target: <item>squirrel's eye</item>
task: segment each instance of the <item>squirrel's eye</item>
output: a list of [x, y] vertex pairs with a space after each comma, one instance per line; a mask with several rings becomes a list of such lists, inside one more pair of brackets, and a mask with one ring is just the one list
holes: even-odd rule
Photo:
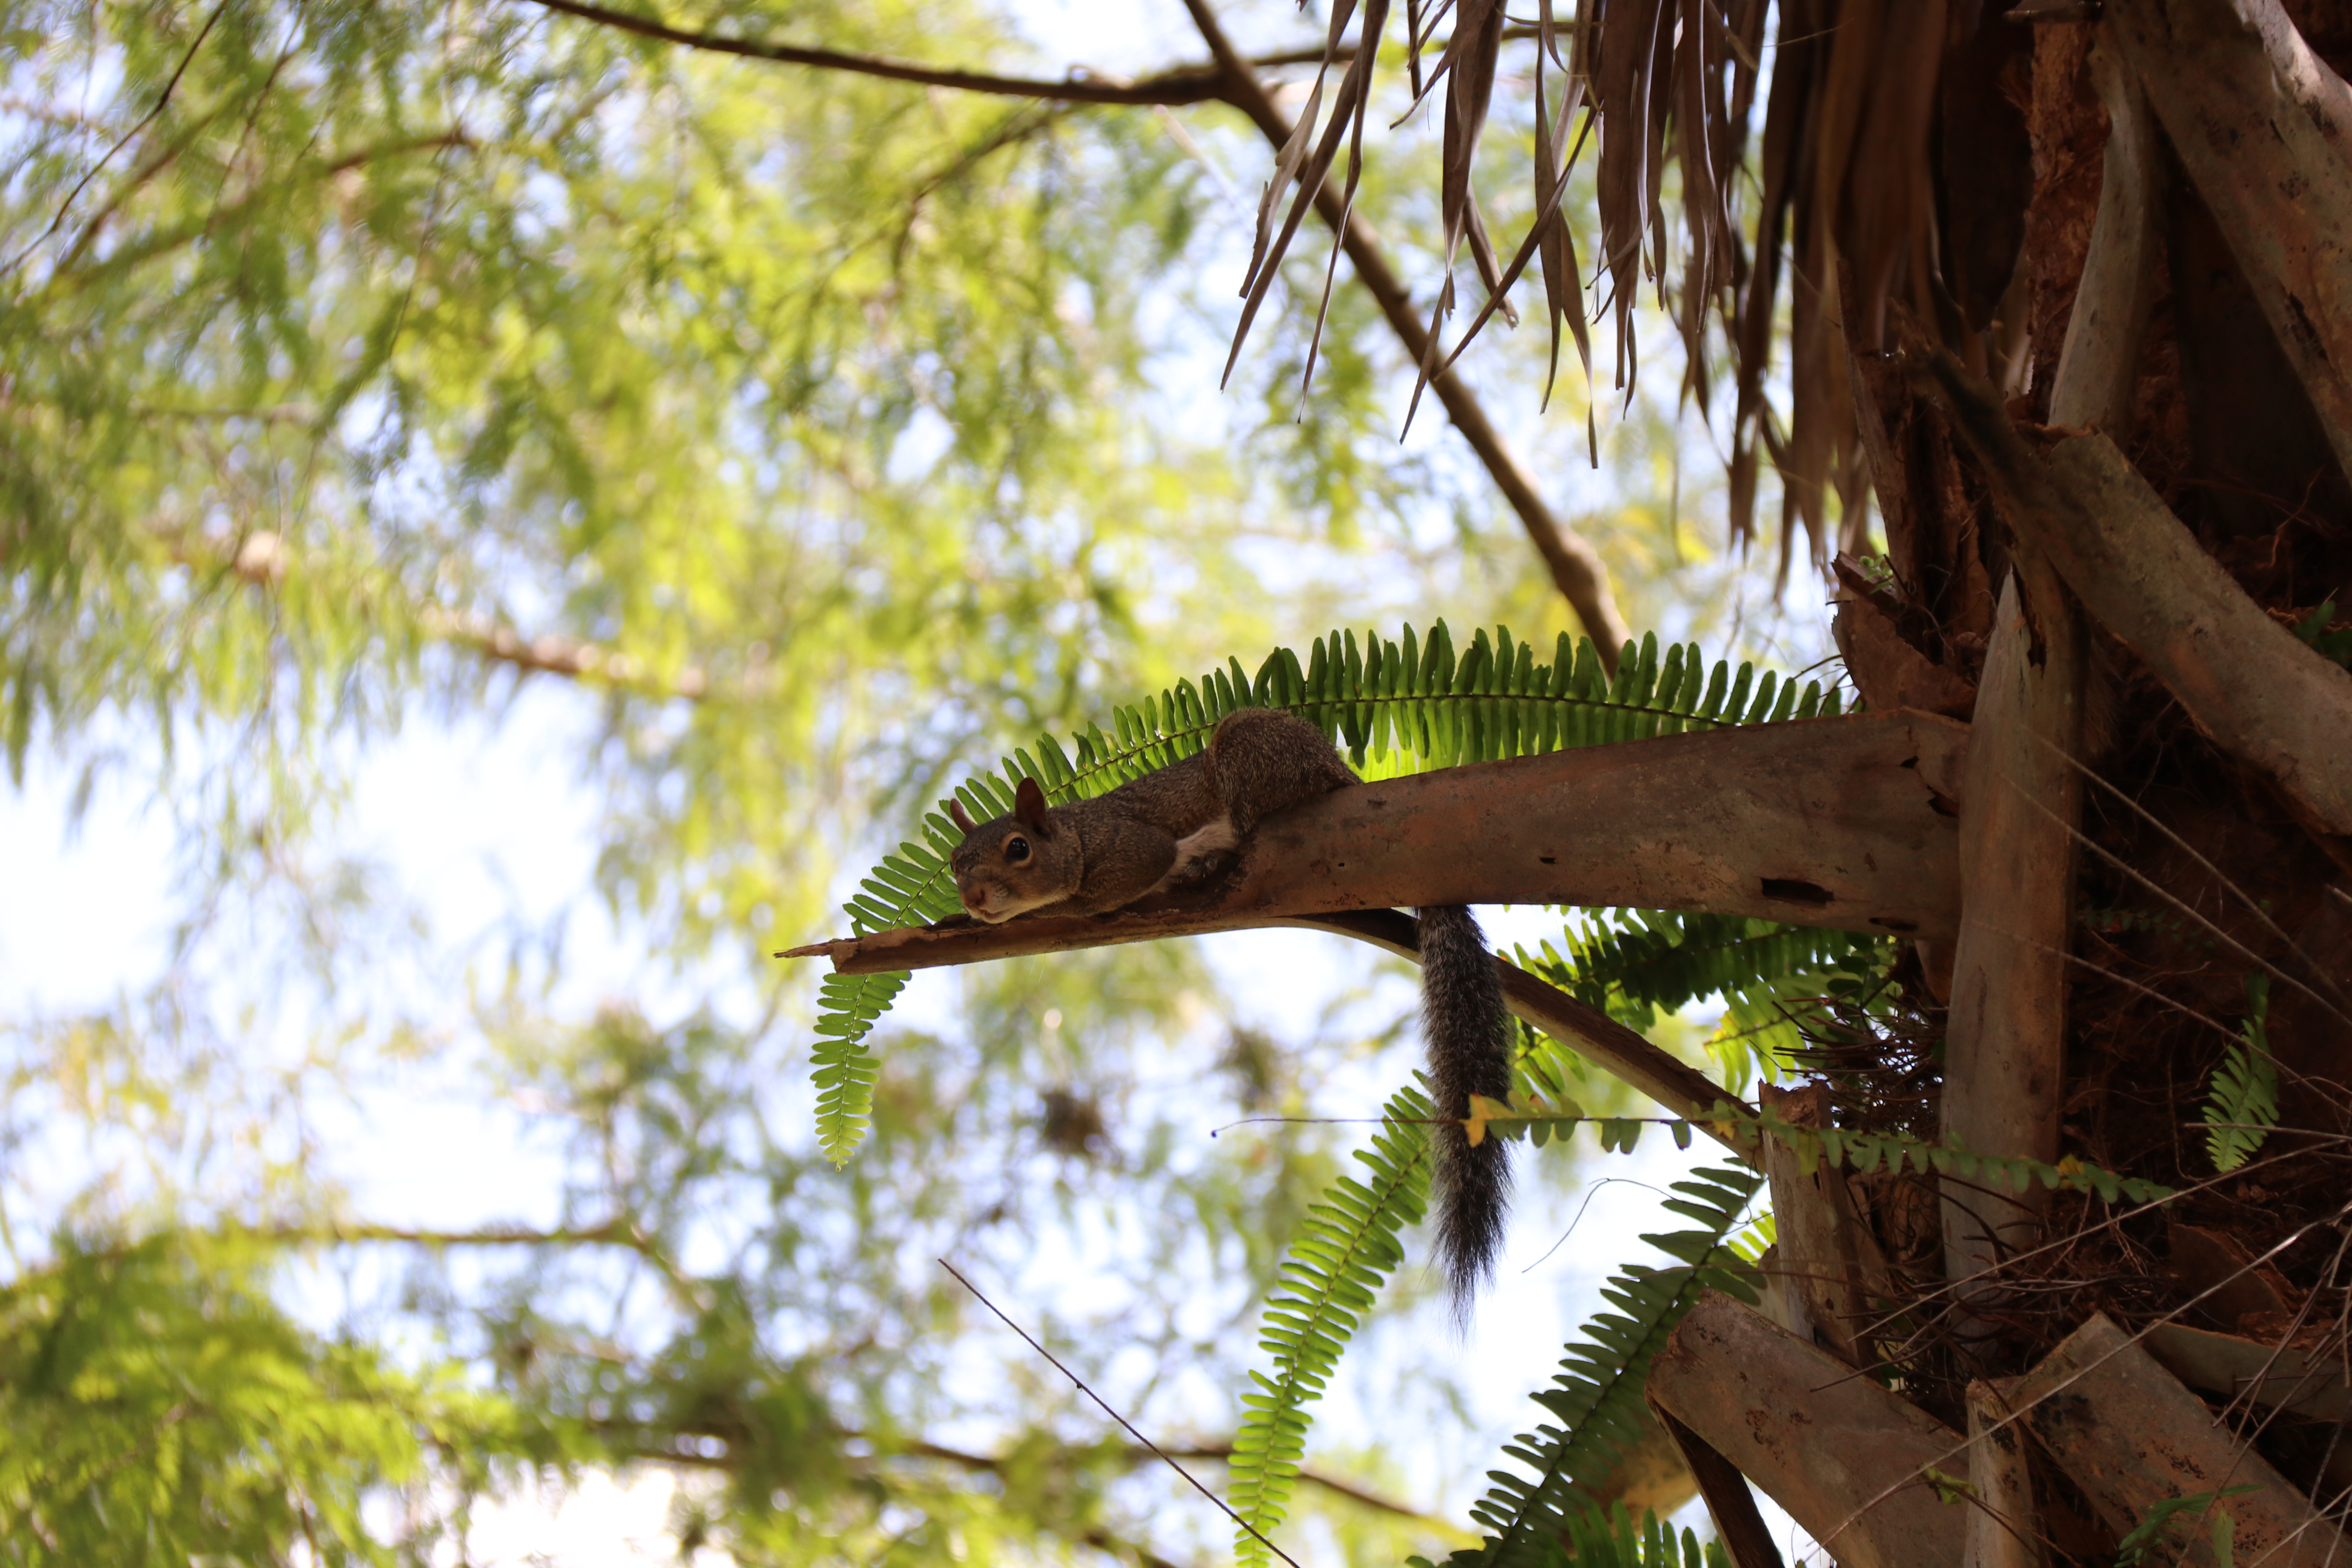
[[1004, 852], [1007, 862], [1017, 865], [1024, 863], [1031, 858], [1031, 847], [1025, 837], [1015, 836], [1007, 840]]

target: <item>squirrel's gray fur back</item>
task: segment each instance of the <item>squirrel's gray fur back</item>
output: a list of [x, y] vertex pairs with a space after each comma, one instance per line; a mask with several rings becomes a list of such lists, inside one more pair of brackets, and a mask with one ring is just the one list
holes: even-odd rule
[[1492, 1132], [1474, 1148], [1458, 1119], [1467, 1117], [1473, 1094], [1507, 1101], [1511, 1089], [1510, 1029], [1496, 966], [1469, 910], [1464, 906], [1431, 906], [1419, 909], [1424, 1034], [1436, 1124], [1437, 1253], [1449, 1285], [1457, 1321], [1466, 1321], [1477, 1288], [1492, 1276], [1503, 1237], [1509, 1184], [1508, 1142]]

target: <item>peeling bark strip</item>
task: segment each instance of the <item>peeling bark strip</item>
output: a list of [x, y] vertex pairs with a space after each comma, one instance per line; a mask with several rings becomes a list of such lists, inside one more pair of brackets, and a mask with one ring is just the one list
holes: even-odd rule
[[2018, 535], [2046, 552], [2086, 610], [2139, 657], [2213, 742], [2273, 779], [2311, 831], [2352, 839], [2352, 674], [2309, 648], [2250, 599], [2105, 436], [2095, 434], [2062, 440], [2043, 457], [2033, 455], [1998, 404], [1947, 359], [1935, 362], [1933, 374], [1952, 403]]
[[2092, 71], [2109, 121], [2109, 137], [2103, 160], [2098, 208], [2065, 333], [2051, 398], [2051, 423], [2063, 426], [2097, 428], [2119, 442], [2127, 437], [2141, 345], [2154, 299], [2158, 253], [2158, 145], [2144, 94], [2137, 79], [2116, 60], [2112, 45], [2103, 42], [2092, 52]]
[[[1958, 852], [1964, 911], [1954, 962], [1941, 1122], [1945, 1141], [1987, 1153], [2053, 1163], [2058, 1154], [2074, 851], [2072, 830], [2079, 816], [2081, 784], [2070, 760], [2080, 749], [2084, 641], [2074, 605], [2036, 552], [2020, 551], [2021, 570], [2005, 584], [1979, 688], [1962, 795]], [[1993, 1194], [1976, 1183], [1955, 1183], [1944, 1209], [1947, 1278], [1966, 1280], [2035, 1241], [2048, 1193], [2038, 1185], [2014, 1196]], [[2029, 606], [2020, 579], [2033, 584]]]
[[1646, 1388], [1652, 1403], [1726, 1458], [1828, 1549], [1842, 1568], [1960, 1568], [1965, 1521], [1958, 1506], [1943, 1503], [1918, 1476], [1923, 1467], [1956, 1465], [1966, 1441], [1917, 1407], [1728, 1298], [1710, 1290], [1685, 1316], [1653, 1363]]
[[1967, 1398], [1970, 1446], [1968, 1479], [1975, 1492], [1967, 1524], [1963, 1568], [2047, 1568], [2048, 1559], [2022, 1431], [2008, 1419], [2012, 1410], [2002, 1386], [1979, 1381], [1969, 1384]]
[[2045, 542], [2084, 606], [2149, 666], [2204, 732], [2221, 746], [2273, 777], [2318, 831], [2352, 837], [2352, 675], [2310, 648], [2258, 606], [2207, 552], [2109, 439], [2095, 435], [2062, 442], [2043, 463], [2068, 504], [2036, 521], [2051, 524]]
[[[1894, 1294], [1879, 1243], [1857, 1213], [1842, 1167], [1828, 1159], [1817, 1159], [1810, 1174], [1788, 1143], [1774, 1138], [1765, 1146], [1764, 1160], [1777, 1226], [1777, 1285], [1793, 1303], [1800, 1338], [1810, 1328], [1812, 1340], [1853, 1367], [1874, 1360], [1862, 1332]], [[1798, 1127], [1821, 1128], [1831, 1125], [1830, 1085], [1817, 1082], [1789, 1091], [1766, 1083], [1758, 1089], [1761, 1109]]]
[[[2073, 831], [2080, 816], [2081, 777], [2069, 761], [2081, 753], [2085, 638], [2079, 608], [2053, 569], [2042, 542], [2020, 531], [2011, 577], [2003, 584], [1977, 692], [1959, 833], [1963, 918], [1954, 958], [1941, 1131], [1947, 1141], [1994, 1154], [2053, 1162], [2058, 1152], [2075, 854]], [[2053, 424], [2098, 428], [2119, 439], [2128, 429], [2140, 345], [2152, 301], [2156, 250], [2154, 132], [2139, 87], [2102, 44], [2092, 61], [2110, 124], [2097, 211], [2051, 396]], [[1967, 1281], [2035, 1238], [2048, 1193], [2038, 1185], [2014, 1197], [1957, 1184], [1944, 1213], [1947, 1278]]]
[[[2081, 753], [2085, 637], [2079, 608], [2053, 569], [2042, 542], [2018, 529], [2014, 574], [2003, 584], [1976, 697], [1960, 828], [1963, 921], [1954, 959], [1941, 1131], [1945, 1139], [1985, 1152], [2053, 1162], [2058, 1152], [2075, 847], [2082, 781], [2069, 761]], [[2156, 273], [2156, 135], [2137, 84], [2102, 42], [2091, 62], [2111, 126], [2102, 168], [2099, 203], [2052, 392], [2052, 422], [2126, 436]], [[1944, 1211], [1947, 1277], [1967, 1281], [2035, 1238], [2048, 1193], [2038, 1186], [2014, 1197], [1957, 1185]]]
[[[2352, 1546], [2317, 1513], [2297, 1489], [2224, 1426], [2165, 1368], [2103, 1314], [2095, 1316], [2016, 1384], [2010, 1397], [2041, 1443], [2119, 1536], [2139, 1523], [2153, 1506], [2168, 1499], [2243, 1486], [2261, 1489], [2223, 1501], [2235, 1522], [2233, 1553], [2237, 1564], [2309, 1565], [2352, 1563]], [[2167, 1551], [2186, 1550], [2176, 1561], [2200, 1566], [2217, 1564], [2204, 1517], [2167, 1539]]]
[[2326, 428], [2339, 466], [2352, 474], [2352, 172], [2344, 160], [2344, 83], [2311, 53], [2276, 0], [2110, 0], [2104, 14], [2193, 184], [2211, 211]]

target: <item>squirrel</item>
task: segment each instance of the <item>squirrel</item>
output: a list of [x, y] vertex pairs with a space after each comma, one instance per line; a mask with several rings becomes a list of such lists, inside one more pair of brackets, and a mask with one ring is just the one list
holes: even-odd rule
[[[975, 825], [958, 801], [948, 811], [965, 837], [949, 860], [963, 908], [971, 919], [992, 925], [1029, 914], [1094, 915], [1122, 909], [1151, 894], [1202, 882], [1220, 871], [1266, 816], [1360, 781], [1322, 732], [1307, 721], [1279, 710], [1244, 707], [1218, 723], [1204, 751], [1091, 799], [1049, 807], [1035, 779], [1021, 780], [1012, 813]], [[1436, 1117], [1437, 1253], [1458, 1321], [1465, 1321], [1475, 1291], [1492, 1274], [1501, 1243], [1509, 1182], [1507, 1144], [1491, 1136], [1473, 1146], [1463, 1125], [1473, 1094], [1507, 1100], [1511, 1085], [1509, 1026], [1496, 966], [1467, 907], [1444, 904], [1419, 908], [1423, 1031]]]

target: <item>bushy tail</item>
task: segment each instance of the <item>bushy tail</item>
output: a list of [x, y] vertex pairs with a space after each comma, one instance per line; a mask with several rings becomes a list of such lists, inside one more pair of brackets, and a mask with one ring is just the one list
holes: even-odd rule
[[[1419, 909], [1424, 1032], [1435, 1115], [1447, 1119], [1467, 1117], [1472, 1094], [1507, 1100], [1511, 1088], [1511, 1035], [1496, 966], [1475, 919], [1464, 906], [1433, 906]], [[1492, 1276], [1502, 1241], [1510, 1178], [1507, 1142], [1490, 1135], [1473, 1148], [1463, 1127], [1449, 1121], [1435, 1126], [1438, 1259], [1450, 1283], [1456, 1322], [1466, 1323], [1476, 1289]]]

